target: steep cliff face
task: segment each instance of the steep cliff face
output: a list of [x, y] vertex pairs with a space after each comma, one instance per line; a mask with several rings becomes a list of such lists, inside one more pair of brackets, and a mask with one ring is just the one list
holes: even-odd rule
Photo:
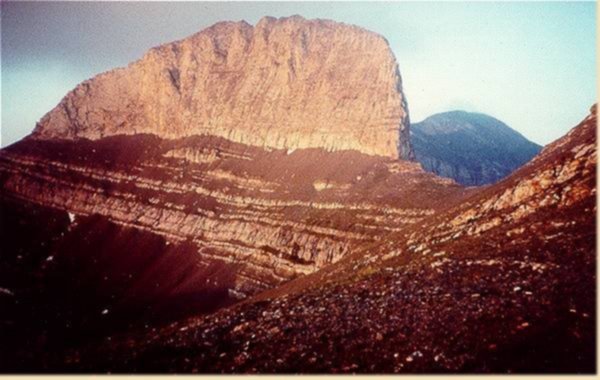
[[92, 346], [74, 367], [81, 369], [196, 372], [358, 372], [377, 373], [398, 372], [591, 373], [595, 373], [596, 279], [596, 180], [597, 158], [596, 135], [597, 113], [595, 105], [590, 115], [564, 137], [546, 147], [535, 159], [501, 183], [485, 188], [456, 206], [359, 249], [336, 264], [262, 294], [252, 300], [207, 316], [179, 322], [164, 329], [131, 339], [106, 344], [102, 350]]
[[284, 149], [319, 148], [332, 151], [353, 149], [367, 154], [398, 158], [413, 158], [408, 134], [409, 118], [398, 66], [386, 40], [381, 36], [357, 27], [325, 20], [306, 20], [298, 16], [286, 18], [264, 18], [254, 27], [244, 22], [221, 22], [185, 39], [153, 48], [141, 59], [124, 68], [113, 70], [81, 83], [38, 123], [33, 136], [39, 139], [73, 139], [80, 138], [97, 139], [113, 135], [147, 133], [170, 139], [196, 135], [210, 135], [253, 146]]
[[420, 123], [416, 123], [411, 126], [411, 140], [414, 147], [416, 158], [426, 170], [445, 177], [451, 178], [464, 185], [476, 186], [494, 183], [505, 177], [535, 156], [542, 148], [538, 145], [531, 142], [499, 120], [483, 114], [455, 111], [432, 115]]

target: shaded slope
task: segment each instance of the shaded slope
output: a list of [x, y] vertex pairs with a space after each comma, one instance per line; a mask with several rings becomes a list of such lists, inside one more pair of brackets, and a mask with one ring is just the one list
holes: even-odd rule
[[429, 117], [421, 122], [411, 125], [411, 138], [417, 159], [425, 169], [444, 177], [449, 177], [464, 185], [482, 185], [494, 183], [505, 177], [528, 161], [541, 150], [540, 146], [531, 142], [499, 120], [486, 115], [461, 111], [455, 111], [437, 114]]
[[189, 242], [170, 244], [163, 237], [149, 232], [117, 225], [98, 215], [74, 217], [66, 212], [32, 204], [1, 199], [2, 224], [0, 232], [2, 251], [0, 258], [0, 304], [2, 311], [0, 319], [0, 370], [10, 372], [32, 372], [42, 370], [44, 362], [68, 348], [96, 341], [109, 334], [134, 328], [148, 328], [164, 322], [194, 314], [205, 313], [235, 302], [228, 292], [235, 277], [236, 267], [200, 257], [196, 253], [197, 248]]
[[120, 371], [237, 372], [579, 372], [595, 372], [596, 226], [596, 107], [593, 113], [565, 137], [550, 145], [529, 164], [504, 181], [483, 191], [452, 210], [432, 217], [354, 253], [338, 263], [259, 296], [255, 299], [206, 317], [185, 321], [142, 338], [138, 336], [83, 353], [71, 368]]

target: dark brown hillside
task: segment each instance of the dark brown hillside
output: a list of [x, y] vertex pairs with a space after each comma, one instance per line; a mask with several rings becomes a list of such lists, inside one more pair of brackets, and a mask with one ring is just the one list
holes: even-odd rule
[[161, 236], [145, 231], [117, 225], [98, 215], [79, 217], [72, 223], [67, 213], [31, 204], [3, 199], [1, 203], [2, 218], [1, 239], [3, 243], [0, 271], [2, 282], [0, 301], [3, 312], [0, 321], [0, 368], [4, 371], [29, 372], [43, 370], [45, 362], [62, 353], [65, 349], [100, 340], [108, 334], [136, 329], [147, 329], [178, 318], [210, 312], [236, 301], [228, 292], [235, 277], [237, 266], [208, 261], [195, 254], [197, 249], [194, 245], [186, 242], [171, 245]]
[[81, 370], [164, 372], [327, 372], [400, 372], [595, 373], [596, 267], [596, 107], [590, 116], [563, 138], [547, 147], [536, 159], [504, 181], [474, 196], [461, 205], [363, 248], [338, 263], [239, 305], [219, 311], [213, 315], [181, 322], [153, 333], [71, 355], [69, 368]]

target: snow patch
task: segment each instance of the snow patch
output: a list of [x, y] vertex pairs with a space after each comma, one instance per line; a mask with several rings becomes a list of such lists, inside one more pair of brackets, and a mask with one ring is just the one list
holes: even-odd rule
[[14, 293], [10, 290], [6, 288], [1, 288], [0, 286], [0, 294], [4, 294], [10, 296], [14, 296]]

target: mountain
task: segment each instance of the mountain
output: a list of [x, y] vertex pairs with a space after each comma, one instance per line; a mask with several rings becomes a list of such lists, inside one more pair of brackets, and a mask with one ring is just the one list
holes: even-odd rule
[[102, 74], [78, 86], [39, 122], [32, 135], [0, 151], [0, 203], [2, 207], [2, 252], [0, 298], [5, 311], [0, 329], [5, 342], [3, 368], [12, 371], [42, 370], [55, 354], [116, 332], [156, 326], [185, 316], [210, 313], [337, 262], [361, 245], [375, 242], [383, 235], [419, 221], [459, 201], [468, 193], [461, 186], [422, 170], [417, 163], [398, 157], [412, 158], [408, 130], [408, 117], [397, 65], [386, 41], [372, 32], [339, 23], [295, 17], [280, 19], [264, 18], [255, 27], [242, 23], [220, 23], [184, 40], [156, 48], [129, 66]]
[[219, 136], [238, 143], [276, 149], [321, 148], [332, 151], [353, 150], [373, 155], [408, 158], [412, 156], [409, 138], [409, 119], [398, 66], [387, 41], [381, 36], [357, 27], [325, 20], [306, 20], [299, 16], [277, 19], [265, 16], [254, 27], [245, 22], [220, 22], [190, 37], [152, 49], [139, 60], [125, 67], [102, 74], [80, 84], [63, 99], [59, 105], [40, 120], [33, 134], [35, 138], [96, 139], [116, 135], [151, 134], [171, 139], [202, 135]]
[[582, 124], [501, 183], [483, 188], [468, 188], [424, 170], [412, 157], [408, 113], [396, 61], [383, 37], [350, 25], [296, 17], [262, 19], [255, 27], [244, 23], [220, 23], [183, 40], [158, 47], [127, 67], [102, 74], [78, 86], [39, 122], [32, 135], [0, 151], [0, 370], [6, 372], [362, 372], [593, 371], [595, 343], [595, 110]]
[[360, 248], [333, 265], [264, 293], [251, 300], [207, 316], [182, 321], [152, 332], [134, 335], [72, 354], [73, 368], [80, 370], [163, 372], [336, 373], [430, 373], [449, 372], [595, 373], [596, 299], [596, 132], [597, 116], [595, 105], [590, 115], [564, 137], [546, 147], [539, 155], [504, 181], [471, 195], [463, 203]]
[[[408, 135], [408, 112], [395, 59], [384, 37], [357, 27], [324, 20], [307, 20], [295, 15], [285, 19], [263, 18], [255, 27], [243, 22], [221, 22], [185, 39], [152, 49], [141, 59], [123, 68], [107, 72], [80, 84], [38, 123], [32, 135], [0, 152], [0, 180], [4, 196], [66, 211], [76, 216], [75, 224], [89, 216], [102, 216], [108, 222], [158, 235], [168, 242], [192, 244], [204, 262], [219, 261], [235, 273], [226, 288], [238, 299], [339, 260], [358, 242], [371, 241], [376, 231], [390, 231], [417, 221], [444, 205], [436, 200], [464, 192], [460, 187], [422, 172], [416, 163], [396, 159], [413, 156]], [[408, 195], [423, 184], [433, 195], [424, 190], [420, 199]]]
[[437, 174], [441, 176], [451, 178], [461, 184], [469, 186], [475, 186], [491, 184], [499, 181], [520, 167], [532, 158], [541, 150], [541, 146], [531, 142], [499, 120], [483, 114], [460, 111], [453, 111], [433, 115], [420, 122], [411, 125], [411, 137], [417, 159], [426, 170]]

